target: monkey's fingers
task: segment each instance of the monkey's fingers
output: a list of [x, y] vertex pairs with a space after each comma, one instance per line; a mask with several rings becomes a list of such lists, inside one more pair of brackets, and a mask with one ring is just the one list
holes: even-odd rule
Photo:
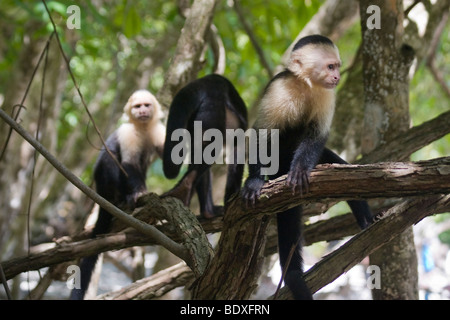
[[300, 191], [300, 195], [303, 195], [303, 189], [305, 189], [305, 193], [309, 193], [309, 181], [308, 172], [303, 170], [297, 170], [294, 172], [290, 172], [287, 177], [286, 184], [291, 187], [292, 192], [293, 196], [297, 191], [297, 187]]

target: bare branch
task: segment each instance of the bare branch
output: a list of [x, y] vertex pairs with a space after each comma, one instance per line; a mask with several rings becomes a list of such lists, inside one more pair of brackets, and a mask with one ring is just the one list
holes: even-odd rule
[[[280, 210], [300, 204], [319, 200], [332, 201], [363, 197], [393, 197], [430, 195], [450, 192], [450, 157], [414, 163], [385, 163], [374, 165], [331, 165], [321, 166], [314, 170], [311, 177], [311, 185], [310, 192], [302, 197], [298, 195], [292, 196], [291, 190], [284, 185], [285, 177], [267, 183], [264, 189], [264, 194], [255, 207], [246, 211], [240, 204], [240, 198], [235, 198], [228, 204], [224, 230], [228, 232], [236, 226], [238, 231], [243, 225], [244, 235], [256, 238], [246, 227], [250, 224], [256, 226], [261, 216], [271, 215]], [[3, 262], [2, 265], [7, 279], [27, 270], [33, 270], [90, 255], [106, 251], [119, 249], [137, 245], [152, 245], [157, 244], [154, 239], [129, 229], [122, 230], [126, 226], [118, 224], [113, 229], [124, 231], [88, 240], [81, 240], [70, 243], [62, 242], [55, 247], [39, 253], [33, 253], [28, 256]], [[170, 209], [171, 212], [181, 211], [180, 216], [186, 216], [187, 209], [180, 205], [178, 200], [171, 198], [165, 198], [161, 199], [162, 204], [158, 205], [159, 197], [153, 193], [142, 198], [145, 205], [135, 210], [134, 215], [141, 220], [148, 221], [158, 215], [158, 211], [165, 210], [167, 204], [176, 205], [178, 209]], [[163, 232], [175, 241], [182, 241], [181, 232], [175, 228], [178, 223], [170, 222], [158, 224], [159, 231]], [[222, 217], [211, 220], [203, 220], [202, 225], [206, 232], [216, 232], [223, 228]], [[316, 240], [308, 235], [309, 231], [305, 230], [305, 235], [310, 243]], [[323, 226], [311, 225], [312, 230], [324, 230]], [[345, 235], [350, 234], [356, 230], [351, 225]], [[352, 222], [350, 218], [340, 218], [345, 219], [344, 226]], [[187, 235], [192, 235], [194, 231], [184, 231]], [[87, 238], [89, 234], [85, 234], [77, 239]], [[346, 190], [342, 190], [342, 184], [346, 184]], [[330, 224], [336, 225], [336, 220], [332, 220]], [[240, 265], [245, 265], [240, 256]], [[237, 248], [232, 252], [241, 252]], [[239, 244], [238, 238], [235, 243]]]
[[75, 186], [110, 213], [117, 218], [123, 221], [137, 230], [154, 238], [156, 242], [168, 249], [170, 251], [184, 260], [188, 258], [188, 254], [184, 247], [178, 244], [170, 239], [154, 227], [134, 218], [116, 207], [99, 195], [93, 190], [87, 186], [76, 176], [53, 156], [48, 150], [33, 137], [22, 127], [1, 109], [0, 110], [0, 117], [6, 122], [28, 142], [43, 156], [68, 180]]
[[245, 15], [240, 4], [239, 0], [234, 0], [234, 8], [242, 25], [250, 40], [263, 67], [267, 72], [271, 79], [274, 75], [273, 69], [266, 58], [263, 50], [259, 44], [253, 31], [248, 23], [245, 18]]
[[[195, 284], [193, 290], [193, 298], [198, 299], [206, 298], [223, 299], [246, 299], [254, 287], [258, 278], [259, 264], [262, 258], [261, 251], [265, 243], [265, 233], [267, 226], [267, 216], [305, 202], [325, 199], [329, 200], [376, 197], [389, 197], [403, 193], [404, 196], [422, 196], [426, 194], [450, 193], [450, 158], [442, 158], [430, 162], [412, 163], [390, 163], [362, 166], [364, 174], [360, 176], [352, 165], [343, 166], [327, 165], [318, 166], [311, 174], [310, 193], [303, 195], [292, 195], [291, 189], [285, 186], [285, 176], [266, 184], [260, 198], [252, 209], [244, 210], [243, 200], [236, 198], [227, 204], [223, 229], [216, 254], [205, 274]], [[211, 283], [226, 283], [228, 287], [205, 285]], [[422, 179], [429, 180], [420, 186]], [[343, 185], [347, 186], [344, 191]]]
[[[305, 273], [305, 279], [309, 287], [313, 293], [332, 281], [361, 261], [367, 256], [394, 238], [412, 225], [417, 223], [425, 217], [438, 211], [447, 210], [450, 206], [450, 195], [444, 195], [405, 201], [395, 206], [386, 212], [381, 219], [354, 237], [341, 247], [325, 257]], [[280, 297], [282, 299], [291, 298], [290, 293], [288, 289], [284, 288]]]
[[166, 106], [170, 105], [172, 98], [178, 90], [189, 82], [195, 79], [197, 73], [200, 69], [199, 60], [205, 45], [205, 39], [207, 34], [210, 30], [211, 24], [214, 14], [214, 10], [218, 0], [195, 0], [191, 8], [187, 11], [188, 15], [181, 33], [173, 60], [166, 74], [165, 81], [163, 87], [158, 94], [158, 99], [162, 104]]

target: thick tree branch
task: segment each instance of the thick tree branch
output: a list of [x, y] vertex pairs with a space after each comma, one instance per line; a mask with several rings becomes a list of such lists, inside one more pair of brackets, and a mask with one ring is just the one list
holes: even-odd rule
[[[404, 201], [389, 209], [381, 218], [381, 219], [351, 239], [341, 247], [325, 257], [305, 273], [305, 279], [309, 287], [313, 293], [336, 279], [377, 249], [387, 243], [412, 225], [417, 223], [425, 217], [439, 211], [450, 209], [450, 194]], [[284, 288], [279, 298], [284, 299], [291, 297], [289, 289]]]
[[[311, 172], [309, 193], [304, 195], [298, 194], [293, 194], [289, 187], [285, 185], [286, 176], [267, 182], [263, 188], [261, 196], [253, 208], [246, 209], [244, 219], [252, 219], [251, 214], [271, 214], [285, 210], [299, 204], [315, 201], [331, 201], [351, 199], [374, 198], [385, 198], [403, 196], [420, 196], [431, 194], [448, 193], [450, 189], [450, 156], [427, 161], [411, 162], [390, 162], [366, 165], [339, 165], [335, 164], [319, 165]], [[230, 206], [243, 206], [243, 201], [239, 199], [232, 202]], [[241, 212], [232, 211], [231, 214], [241, 215]], [[342, 188], [343, 184], [347, 187]]]
[[158, 99], [162, 104], [166, 106], [170, 105], [172, 99], [178, 90], [188, 83], [196, 78], [197, 72], [200, 70], [199, 59], [204, 49], [206, 36], [210, 30], [211, 24], [214, 14], [214, 9], [219, 0], [195, 0], [188, 12], [185, 24], [181, 32], [181, 35], [178, 41], [176, 51], [172, 62], [166, 74], [164, 85], [158, 94]]
[[145, 300], [158, 298], [177, 287], [186, 286], [195, 279], [194, 275], [191, 269], [183, 263], [178, 264], [163, 270], [153, 275], [135, 282], [117, 291], [106, 293], [96, 298], [100, 300]]
[[[329, 201], [344, 200], [350, 198], [394, 197], [431, 195], [450, 192], [450, 157], [414, 163], [384, 163], [373, 165], [330, 165], [320, 166], [312, 172], [310, 192], [305, 196], [296, 195], [292, 196], [291, 190], [284, 185], [285, 177], [267, 183], [264, 189], [263, 195], [254, 208], [247, 211], [241, 206], [240, 198], [234, 198], [228, 205], [225, 221], [229, 228], [233, 229], [233, 224], [243, 225], [243, 234], [255, 238], [246, 228], [248, 224], [257, 225], [253, 222], [265, 215], [271, 215], [280, 210], [300, 204], [321, 200]], [[83, 257], [87, 255], [139, 245], [154, 245], [155, 241], [147, 236], [130, 229], [123, 230], [124, 226], [119, 224], [114, 229], [122, 232], [107, 235], [91, 240], [83, 240], [69, 243], [61, 242], [54, 248], [27, 256], [3, 262], [2, 264], [7, 280], [26, 270], [34, 270]], [[152, 194], [143, 198], [147, 204], [135, 210], [134, 215], [140, 219], [147, 221], [154, 219], [159, 210], [166, 210], [168, 203], [180, 206], [169, 211], [177, 212], [184, 209], [178, 200], [171, 198], [165, 198], [160, 200], [156, 195]], [[158, 224], [159, 229], [175, 241], [182, 241], [180, 234], [174, 227], [177, 223], [166, 222]], [[203, 221], [202, 225], [206, 232], [215, 232], [220, 230], [222, 226], [221, 217], [213, 220]], [[348, 231], [344, 235], [355, 231], [350, 218], [335, 218], [344, 220], [343, 225], [348, 225]], [[308, 242], [316, 241], [313, 237], [309, 238], [307, 229], [305, 233]], [[324, 228], [318, 225], [312, 225], [311, 228]], [[329, 224], [336, 226], [336, 219]], [[341, 236], [336, 234], [330, 234], [335, 238]], [[158, 209], [158, 201], [163, 202]], [[237, 238], [235, 244], [240, 244]], [[181, 215], [187, 215], [185, 211]], [[346, 186], [344, 191], [342, 185]]]
[[[335, 165], [318, 166], [311, 174], [310, 192], [302, 197], [301, 195], [293, 195], [290, 189], [285, 186], [285, 176], [265, 184], [262, 195], [253, 208], [245, 210], [241, 199], [235, 199], [228, 204], [224, 220], [224, 226], [215, 256], [207, 271], [195, 284], [193, 290], [193, 298], [198, 299], [246, 299], [253, 288], [259, 275], [257, 265], [261, 260], [261, 254], [260, 249], [265, 245], [265, 237], [260, 235], [265, 234], [267, 223], [267, 215], [282, 211], [299, 204], [314, 200], [341, 200], [351, 198], [386, 197], [402, 194], [406, 196], [420, 196], [434, 193], [433, 189], [438, 193], [450, 193], [450, 157], [427, 162], [426, 169], [422, 166], [425, 162], [408, 164], [402, 163], [388, 163], [363, 166], [364, 170], [363, 177], [355, 171], [344, 172], [354, 166], [350, 165], [344, 167]], [[426, 183], [422, 184], [430, 174], [436, 178], [431, 184]], [[223, 288], [223, 283], [227, 284], [227, 288]]]
[[400, 161], [408, 158], [411, 154], [429, 144], [450, 133], [450, 110], [441, 114], [437, 117], [412, 128], [405, 132], [400, 134], [394, 139], [380, 146], [375, 150], [369, 154], [364, 156], [358, 163], [373, 163], [381, 161], [384, 159], [396, 159]]
[[41, 154], [67, 179], [90, 198], [101, 206], [115, 217], [143, 233], [154, 238], [154, 240], [176, 255], [183, 259], [190, 259], [186, 250], [183, 246], [176, 243], [167, 237], [153, 226], [145, 223], [132, 217], [115, 206], [99, 195], [93, 190], [87, 186], [76, 176], [61, 163], [41, 144], [22, 127], [1, 109], [0, 110], [0, 117], [7, 123], [28, 142]]

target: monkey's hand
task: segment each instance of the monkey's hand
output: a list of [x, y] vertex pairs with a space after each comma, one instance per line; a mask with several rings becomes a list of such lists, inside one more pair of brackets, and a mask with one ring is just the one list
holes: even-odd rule
[[146, 190], [139, 190], [141, 191], [136, 191], [131, 194], [128, 194], [126, 197], [126, 205], [128, 209], [134, 210], [135, 207], [138, 199], [140, 197], [147, 193]]
[[302, 168], [303, 167], [294, 167], [296, 168], [291, 168], [287, 175], [286, 184], [292, 188], [293, 195], [297, 190], [298, 187], [300, 191], [300, 195], [304, 195], [303, 194], [304, 189], [306, 194], [307, 193], [309, 192], [309, 180], [310, 170]]
[[264, 184], [264, 180], [259, 177], [255, 177], [251, 178], [248, 178], [245, 183], [241, 192], [241, 195], [245, 202], [247, 208], [251, 206], [253, 207], [255, 205], [256, 199], [260, 197], [262, 187]]

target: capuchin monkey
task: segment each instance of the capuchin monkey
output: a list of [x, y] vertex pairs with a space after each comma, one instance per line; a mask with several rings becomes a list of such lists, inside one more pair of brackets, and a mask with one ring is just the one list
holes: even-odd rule
[[[176, 197], [182, 201], [184, 205], [189, 206], [195, 188], [199, 200], [201, 217], [210, 218], [222, 214], [220, 207], [214, 205], [212, 197], [210, 163], [205, 162], [205, 159], [197, 157], [200, 152], [200, 157], [211, 142], [205, 141], [204, 134], [210, 129], [215, 129], [220, 131], [223, 138], [227, 129], [247, 129], [247, 110], [244, 102], [230, 81], [220, 75], [212, 74], [189, 83], [176, 94], [171, 104], [168, 116], [163, 158], [163, 169], [166, 177], [170, 179], [177, 177], [182, 163], [174, 161], [174, 154], [178, 156], [177, 149], [180, 143], [176, 133], [176, 129], [185, 129], [188, 133], [186, 138], [187, 142], [191, 146], [190, 161], [187, 171], [174, 188], [163, 195]], [[237, 161], [237, 143], [233, 140], [234, 157], [233, 163], [228, 163], [227, 179], [224, 199], [226, 204], [231, 195], [240, 191], [244, 167], [245, 163]], [[201, 126], [201, 130], [197, 129]]]
[[[138, 197], [147, 191], [146, 184], [146, 175], [148, 167], [156, 154], [162, 156], [165, 133], [165, 127], [160, 121], [163, 114], [159, 102], [148, 90], [138, 90], [132, 94], [124, 108], [124, 112], [129, 121], [124, 123], [108, 137], [105, 144], [116, 160], [102, 147], [94, 169], [94, 177], [97, 193], [113, 204], [124, 209], [134, 209], [135, 203]], [[81, 289], [72, 289], [71, 300], [82, 300], [88, 288], [92, 272], [98, 259], [98, 255], [83, 258], [80, 266], [81, 280]], [[92, 233], [93, 238], [110, 230], [112, 215], [100, 206], [98, 218]]]
[[[341, 64], [338, 49], [330, 39], [318, 34], [301, 38], [294, 46], [286, 70], [278, 74], [270, 81], [260, 102], [257, 118], [254, 125], [254, 129], [279, 129], [279, 168], [277, 173], [268, 177], [272, 179], [287, 174], [286, 184], [291, 187], [293, 192], [307, 192], [310, 172], [319, 163], [347, 163], [325, 146], [335, 110], [335, 95], [334, 90], [340, 79], [339, 69]], [[301, 253], [301, 205], [277, 214], [279, 251], [281, 267], [286, 272], [284, 280], [296, 299], [312, 299], [312, 295], [303, 278], [303, 263]], [[262, 163], [258, 160], [256, 164], [249, 164], [249, 176], [242, 189], [241, 194], [248, 206], [252, 206], [260, 195], [266, 177], [261, 174]], [[372, 214], [366, 201], [348, 201], [360, 227], [365, 228], [372, 222]], [[295, 250], [289, 264], [287, 260], [290, 252], [295, 246]], [[270, 133], [266, 136], [270, 141]], [[258, 146], [264, 141], [258, 141]]]

